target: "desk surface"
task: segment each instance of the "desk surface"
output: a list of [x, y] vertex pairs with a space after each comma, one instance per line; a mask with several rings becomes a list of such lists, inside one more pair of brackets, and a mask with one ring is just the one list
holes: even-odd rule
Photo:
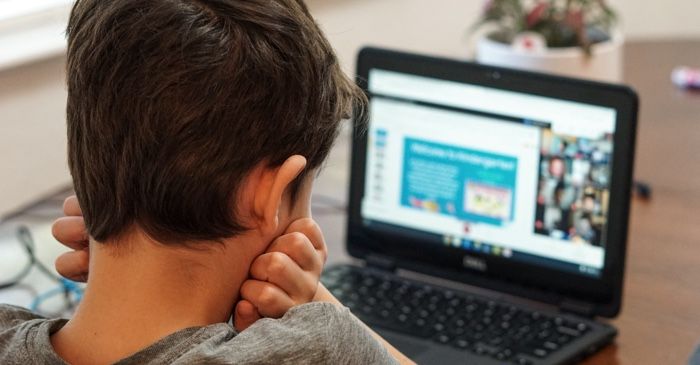
[[634, 200], [632, 207], [623, 310], [620, 317], [612, 322], [621, 330], [617, 343], [589, 360], [589, 364], [683, 364], [700, 340], [700, 220], [696, 217], [700, 211], [700, 103], [700, 93], [687, 93], [674, 88], [668, 81], [671, 70], [678, 65], [689, 64], [700, 66], [700, 42], [670, 42], [634, 43], [626, 46], [626, 80], [640, 93], [641, 109], [635, 169], [635, 177], [651, 184], [654, 190], [652, 199], [647, 202]]
[[[620, 316], [611, 322], [621, 331], [615, 343], [587, 360], [584, 364], [684, 364], [700, 339], [700, 220], [695, 217], [700, 210], [700, 108], [700, 93], [689, 93], [677, 89], [669, 82], [671, 70], [678, 65], [700, 65], [700, 41], [633, 42], [626, 46], [626, 81], [640, 93], [641, 105], [635, 171], [636, 178], [651, 184], [654, 190], [651, 201], [634, 200], [632, 206], [623, 309]], [[347, 167], [347, 140], [341, 139], [316, 187], [316, 192], [344, 200], [346, 195]], [[342, 246], [344, 234], [344, 215], [316, 215], [330, 245], [330, 262], [349, 260]]]

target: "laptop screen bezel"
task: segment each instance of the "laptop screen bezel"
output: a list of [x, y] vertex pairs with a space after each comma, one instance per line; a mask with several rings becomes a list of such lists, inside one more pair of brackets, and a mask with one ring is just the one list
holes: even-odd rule
[[365, 48], [359, 54], [357, 66], [357, 82], [372, 100], [367, 87], [371, 69], [378, 69], [516, 92], [596, 105], [615, 109], [617, 116], [614, 140], [607, 235], [607, 243], [604, 265], [599, 278], [589, 277], [493, 256], [476, 254], [486, 264], [482, 271], [465, 268], [462, 259], [468, 253], [460, 249], [444, 246], [432, 246], [426, 255], [426, 245], [419, 240], [370, 230], [363, 225], [361, 208], [364, 191], [367, 145], [366, 125], [354, 122], [349, 205], [347, 224], [347, 250], [353, 257], [364, 259], [371, 255], [390, 258], [396, 266], [420, 271], [427, 274], [494, 289], [507, 291], [556, 305], [567, 299], [589, 304], [593, 315], [615, 317], [620, 308], [627, 236], [638, 101], [636, 93], [628, 87], [513, 70], [375, 48]]

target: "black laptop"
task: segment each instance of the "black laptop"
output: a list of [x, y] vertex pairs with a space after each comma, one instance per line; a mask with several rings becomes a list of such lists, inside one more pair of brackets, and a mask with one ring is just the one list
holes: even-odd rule
[[559, 364], [576, 362], [614, 340], [617, 330], [603, 321], [620, 313], [638, 101], [634, 92], [627, 87], [542, 75], [367, 47], [358, 55], [358, 81], [370, 97], [369, 123], [355, 122], [346, 249], [359, 263], [329, 267], [321, 280], [347, 307], [408, 356], [421, 364]]

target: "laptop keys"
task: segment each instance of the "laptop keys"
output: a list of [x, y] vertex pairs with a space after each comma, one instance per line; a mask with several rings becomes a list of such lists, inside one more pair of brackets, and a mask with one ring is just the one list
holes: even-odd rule
[[370, 271], [351, 270], [342, 267], [326, 275], [321, 279], [329, 290], [355, 314], [369, 324], [418, 337], [427, 338], [438, 343], [482, 356], [487, 356], [503, 362], [518, 364], [531, 364], [533, 359], [544, 359], [589, 330], [587, 323], [573, 321], [560, 317], [554, 317], [535, 311], [528, 311], [511, 305], [412, 282], [399, 278]]

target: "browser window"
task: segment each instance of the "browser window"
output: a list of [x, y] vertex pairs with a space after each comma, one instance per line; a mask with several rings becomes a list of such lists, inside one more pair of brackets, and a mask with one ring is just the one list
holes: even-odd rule
[[431, 235], [435, 244], [443, 244], [478, 253], [505, 257], [591, 276], [600, 276], [605, 256], [605, 226], [607, 222], [611, 160], [616, 111], [608, 108], [375, 69], [370, 72], [369, 90], [372, 96], [362, 217], [367, 225], [379, 229], [400, 229]]

